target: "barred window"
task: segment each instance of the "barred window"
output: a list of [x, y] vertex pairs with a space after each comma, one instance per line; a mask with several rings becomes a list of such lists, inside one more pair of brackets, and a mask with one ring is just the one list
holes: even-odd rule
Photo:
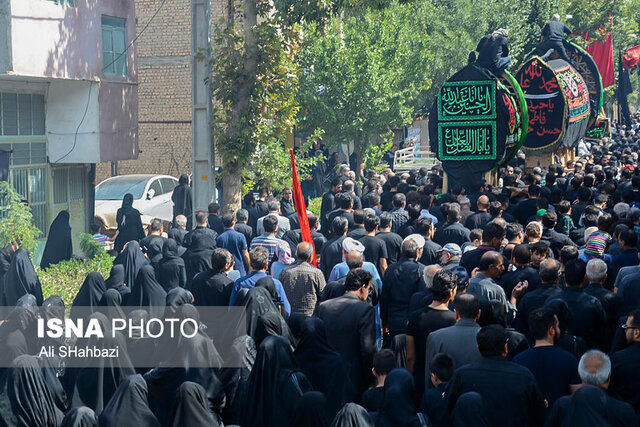
[[45, 104], [44, 95], [34, 94], [0, 93], [0, 126], [0, 136], [16, 136], [39, 135], [45, 135]]

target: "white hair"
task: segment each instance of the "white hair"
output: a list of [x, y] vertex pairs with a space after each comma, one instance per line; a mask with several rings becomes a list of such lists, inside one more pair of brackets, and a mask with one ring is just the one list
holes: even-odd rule
[[620, 218], [627, 218], [630, 206], [626, 203], [620, 202], [616, 204], [615, 204], [613, 208], [614, 213]]
[[588, 350], [581, 358], [578, 367], [578, 372], [581, 379], [585, 384], [598, 385], [606, 384], [609, 378], [611, 371], [611, 362], [609, 357], [604, 353], [598, 350]]
[[182, 215], [178, 215], [175, 219], [175, 224], [180, 227], [185, 226], [186, 226], [187, 222], [187, 220], [186, 216]]
[[599, 259], [592, 259], [588, 261], [586, 268], [586, 275], [589, 282], [595, 283], [599, 283], [603, 281], [607, 274], [607, 265], [603, 260]]
[[552, 19], [555, 21], [560, 21], [560, 15], [556, 13], [556, 14], [553, 15]]
[[423, 281], [426, 287], [427, 288], [431, 288], [433, 284], [433, 279], [436, 273], [442, 269], [443, 268], [439, 265], [435, 264], [428, 266], [424, 268], [423, 273]]
[[492, 33], [492, 38], [495, 39], [500, 36], [508, 37], [509, 32], [508, 31], [508, 30], [503, 28], [499, 28]]

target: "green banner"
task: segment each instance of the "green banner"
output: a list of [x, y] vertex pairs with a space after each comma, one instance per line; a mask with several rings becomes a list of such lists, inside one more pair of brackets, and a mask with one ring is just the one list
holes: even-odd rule
[[467, 81], [445, 82], [438, 97], [439, 121], [476, 120], [490, 120], [496, 118], [496, 103], [495, 99], [496, 87], [495, 81]]
[[438, 123], [439, 156], [440, 160], [496, 160], [497, 156], [496, 138], [497, 138], [496, 121], [475, 121], [471, 122], [460, 122]]

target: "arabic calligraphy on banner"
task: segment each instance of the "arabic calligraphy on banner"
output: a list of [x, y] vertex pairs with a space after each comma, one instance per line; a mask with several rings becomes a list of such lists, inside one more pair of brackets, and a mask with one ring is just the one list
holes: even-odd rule
[[445, 82], [438, 97], [439, 120], [444, 121], [467, 120], [487, 120], [496, 118], [496, 105], [495, 101], [496, 85], [495, 81], [457, 81], [457, 82]]
[[567, 65], [566, 67], [555, 70], [557, 79], [562, 87], [569, 109], [569, 123], [578, 122], [586, 119], [590, 116], [590, 112], [589, 94], [588, 89], [584, 80], [576, 71], [573, 67]]
[[438, 135], [440, 160], [495, 160], [497, 155], [496, 152], [496, 121], [472, 121], [470, 122], [460, 122], [438, 123]]
[[524, 148], [534, 150], [539, 150], [553, 147], [562, 135], [564, 127], [564, 101], [558, 81], [553, 71], [545, 64], [535, 57], [524, 64], [515, 76], [523, 90], [529, 111], [529, 129]]

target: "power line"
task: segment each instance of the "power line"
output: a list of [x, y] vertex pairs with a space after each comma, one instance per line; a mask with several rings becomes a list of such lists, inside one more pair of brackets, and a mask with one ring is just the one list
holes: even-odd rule
[[[168, 0], [163, 0], [162, 2], [151, 17], [147, 22], [140, 32], [136, 35], [122, 53], [121, 53], [110, 63], [103, 67], [103, 72], [112, 65], [124, 55], [134, 44], [142, 35], [146, 30], [158, 14], [166, 2]], [[92, 80], [90, 84], [88, 97], [84, 112], [81, 120], [76, 129], [76, 131], [74, 134], [74, 142], [70, 150], [64, 155], [52, 163], [57, 163], [69, 156], [73, 151], [76, 147], [78, 134], [80, 128], [84, 122], [88, 111], [89, 104], [91, 97], [91, 93], [93, 82]]]

